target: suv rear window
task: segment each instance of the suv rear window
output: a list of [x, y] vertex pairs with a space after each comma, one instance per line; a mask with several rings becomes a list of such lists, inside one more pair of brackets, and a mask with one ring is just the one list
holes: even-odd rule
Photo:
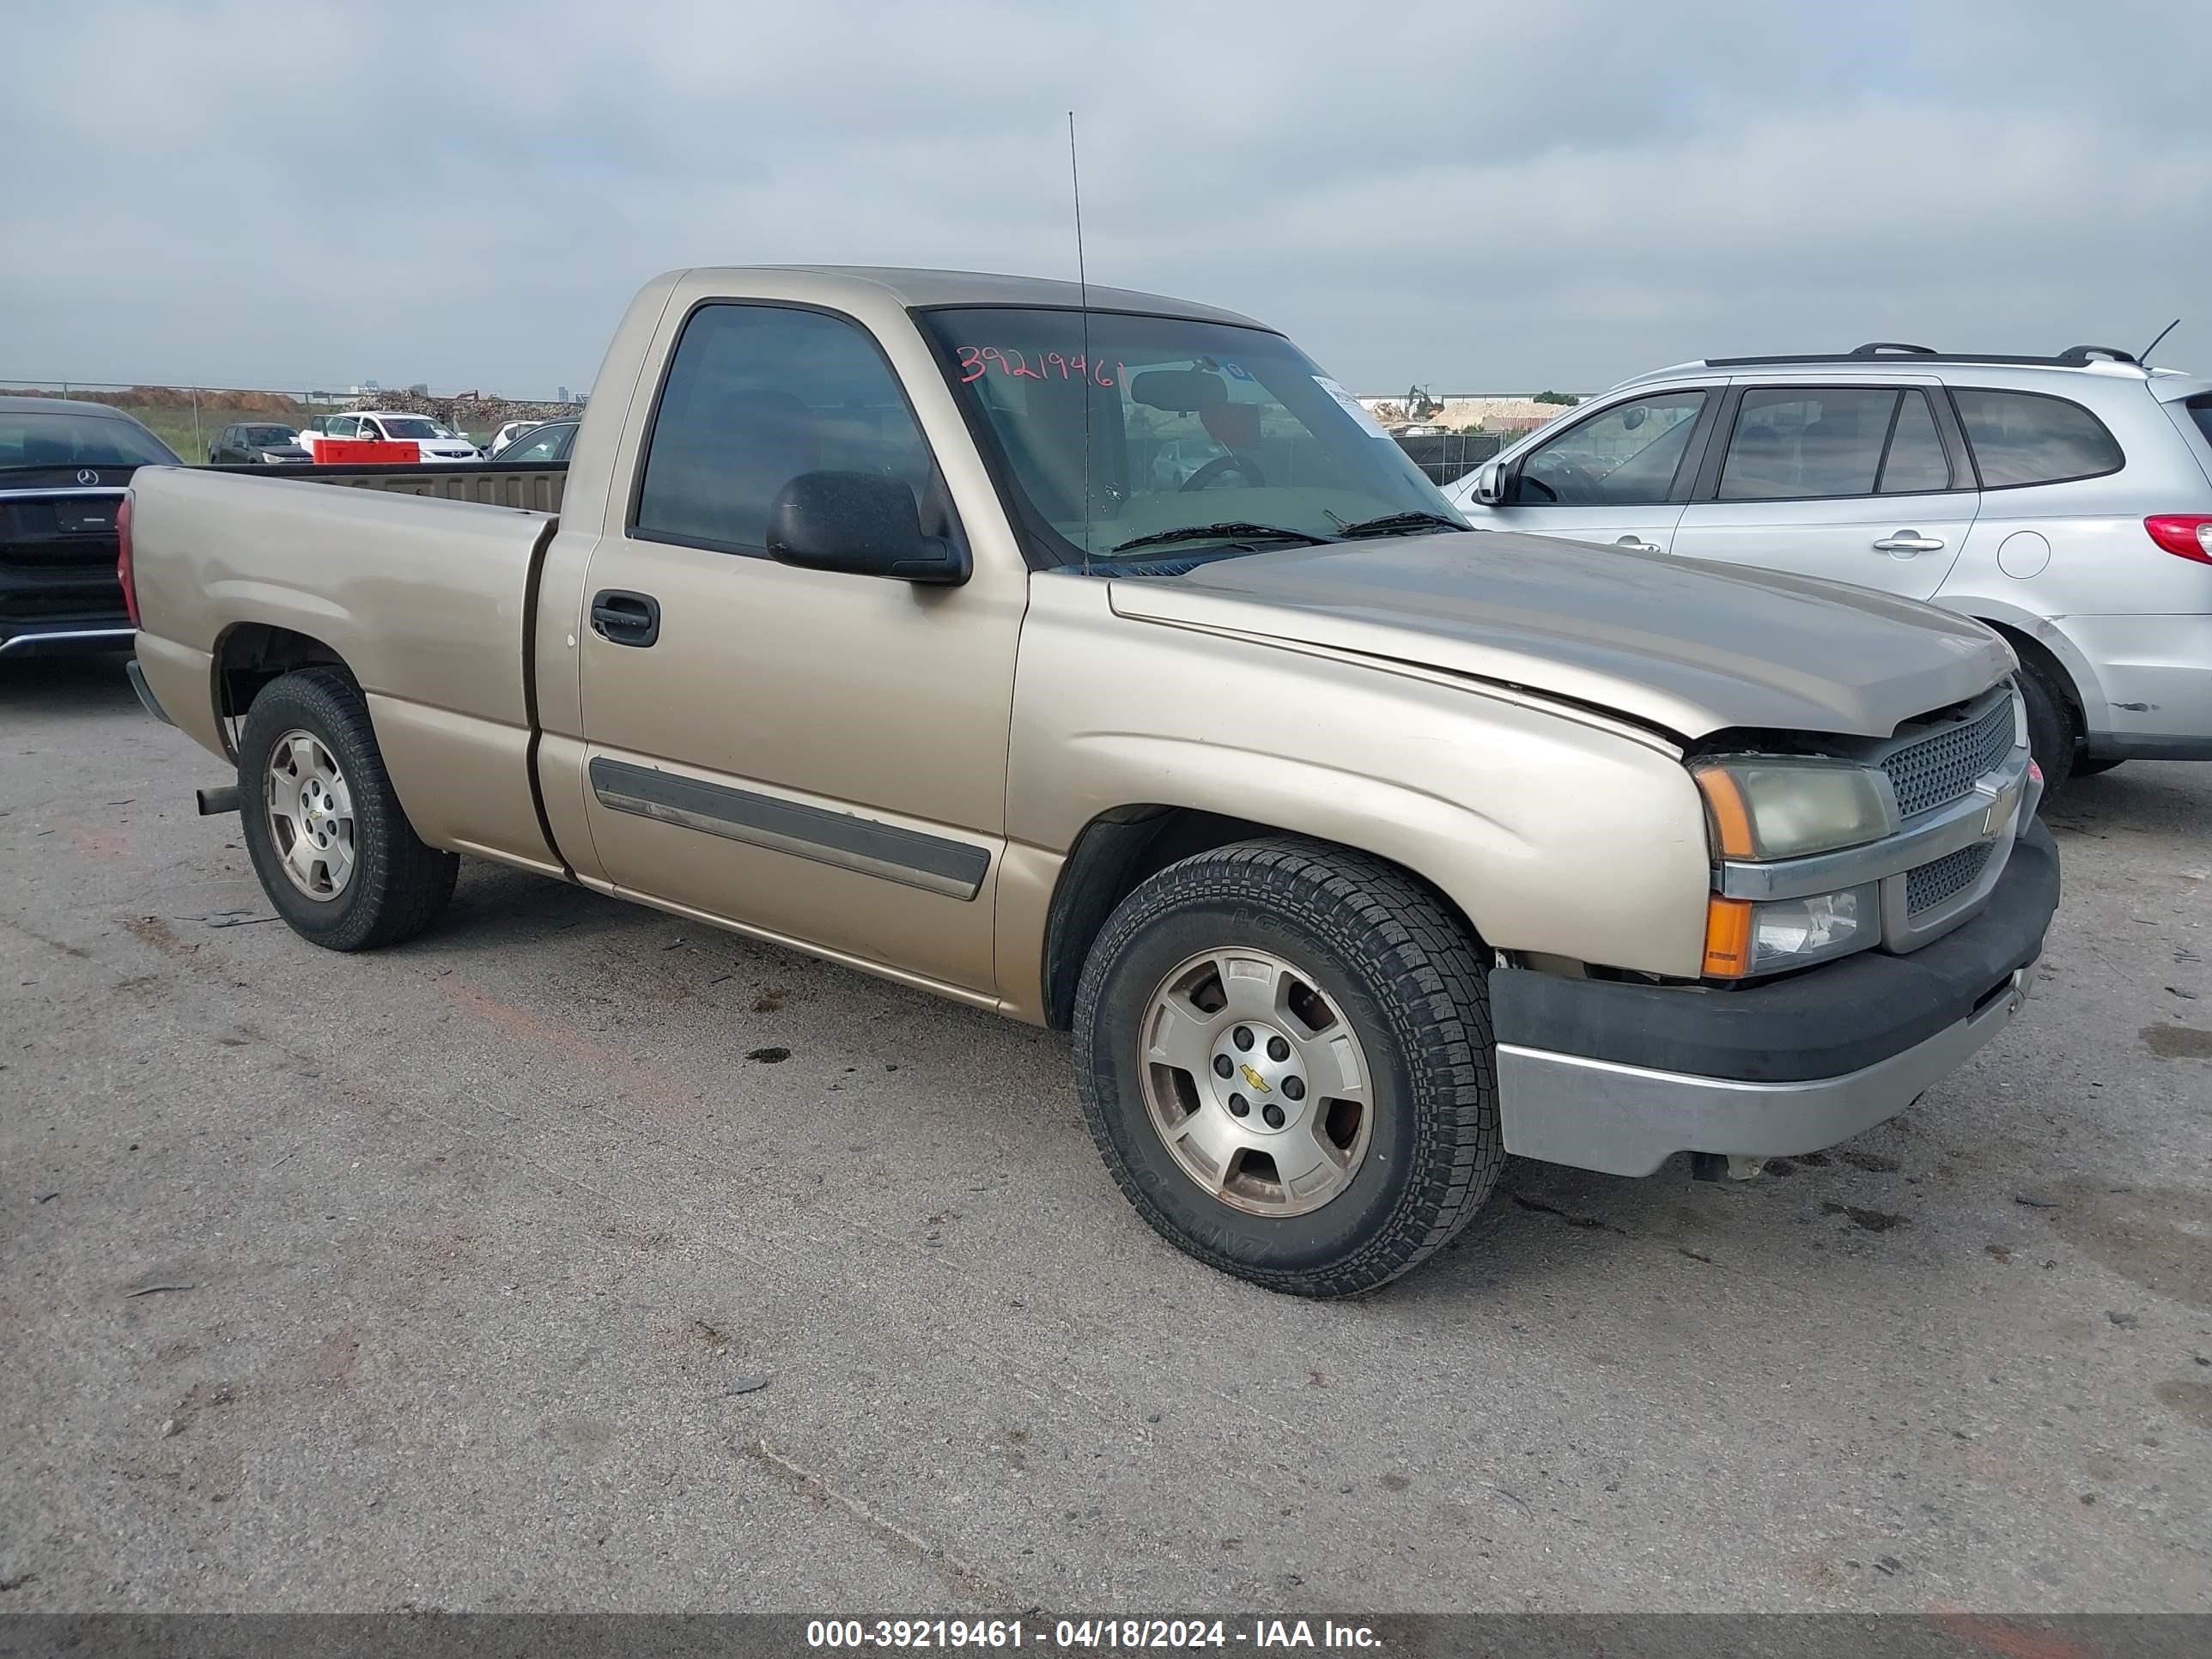
[[2056, 483], [2094, 477], [2118, 471], [2125, 459], [2119, 444], [2096, 416], [2077, 404], [2047, 394], [1954, 386], [1951, 392], [1985, 489]]
[[2197, 425], [2209, 442], [2212, 442], [2212, 394], [2206, 394], [2188, 399], [2185, 405], [2192, 416]]

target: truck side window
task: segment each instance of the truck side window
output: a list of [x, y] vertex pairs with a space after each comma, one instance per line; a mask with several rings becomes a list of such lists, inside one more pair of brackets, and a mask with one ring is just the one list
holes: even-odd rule
[[793, 477], [816, 471], [856, 471], [896, 477], [915, 489], [925, 532], [942, 534], [945, 512], [929, 451], [892, 371], [872, 340], [852, 321], [818, 312], [765, 304], [709, 303], [691, 314], [678, 343], [652, 426], [631, 534], [641, 538], [763, 556], [770, 504]]
[[1533, 451], [1521, 465], [1516, 482], [1516, 501], [1522, 505], [1651, 505], [1667, 501], [1705, 394], [1695, 390], [1661, 394], [1621, 404], [1579, 423]]

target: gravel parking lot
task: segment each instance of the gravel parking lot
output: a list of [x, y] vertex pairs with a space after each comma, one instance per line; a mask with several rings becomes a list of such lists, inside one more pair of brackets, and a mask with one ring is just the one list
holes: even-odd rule
[[231, 819], [195, 817], [191, 787], [226, 781], [212, 759], [140, 712], [113, 662], [0, 665], [0, 1610], [427, 1607], [877, 1610], [2194, 1609], [2212, 1597], [2212, 768], [2135, 763], [2077, 787], [2056, 811], [2068, 892], [2027, 1012], [1995, 1046], [1890, 1127], [1747, 1184], [1695, 1185], [1680, 1162], [1643, 1182], [1516, 1164], [1486, 1224], [1381, 1297], [1327, 1306], [1277, 1297], [1211, 1273], [1153, 1238], [1103, 1174], [1076, 1113], [1063, 1039], [559, 884], [471, 864], [447, 921], [416, 945], [354, 959], [315, 951], [269, 917]]

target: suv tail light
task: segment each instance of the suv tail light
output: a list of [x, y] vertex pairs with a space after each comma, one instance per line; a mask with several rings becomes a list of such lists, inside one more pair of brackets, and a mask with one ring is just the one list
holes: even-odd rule
[[135, 591], [131, 528], [133, 493], [126, 490], [116, 513], [115, 522], [118, 549], [118, 574], [129, 619], [134, 629], [140, 626], [139, 609]]
[[2212, 516], [2196, 514], [2172, 514], [2148, 517], [2144, 523], [2150, 536], [2162, 549], [2179, 556], [2212, 565]]

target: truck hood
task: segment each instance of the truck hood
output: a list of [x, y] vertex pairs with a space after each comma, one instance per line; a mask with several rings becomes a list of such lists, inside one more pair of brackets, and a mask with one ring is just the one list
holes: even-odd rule
[[1788, 574], [1520, 534], [1468, 532], [1268, 551], [1206, 563], [1181, 576], [1116, 578], [1109, 587], [1113, 610], [1125, 617], [1351, 653], [1524, 688], [1610, 710], [1688, 739], [1727, 727], [1748, 726], [1881, 738], [1911, 718], [1975, 696], [2012, 670], [2011, 653], [1994, 632], [1971, 619], [1869, 590]]

